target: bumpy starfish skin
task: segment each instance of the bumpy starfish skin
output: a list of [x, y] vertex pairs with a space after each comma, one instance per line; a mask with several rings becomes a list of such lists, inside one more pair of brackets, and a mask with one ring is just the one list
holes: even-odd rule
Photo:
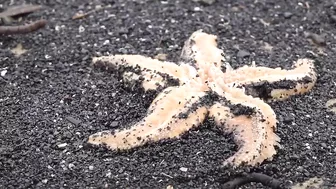
[[276, 153], [275, 146], [279, 146], [280, 139], [274, 132], [277, 122], [275, 113], [265, 101], [286, 99], [290, 96], [307, 92], [315, 85], [316, 75], [312, 61], [308, 59], [299, 59], [292, 70], [274, 69], [265, 67], [245, 66], [234, 70], [226, 63], [223, 51], [217, 48], [216, 36], [205, 33], [201, 31], [195, 31], [185, 43], [181, 56], [181, 63], [165, 62], [138, 55], [118, 55], [93, 58], [93, 64], [99, 66], [119, 72], [128, 83], [136, 81], [146, 90], [156, 90], [160, 92], [148, 109], [147, 116], [134, 125], [124, 130], [112, 132], [105, 131], [90, 135], [88, 142], [96, 145], [103, 144], [112, 149], [128, 149], [143, 145], [147, 143], [169, 138], [177, 138], [192, 128], [201, 124], [207, 117], [212, 118], [224, 133], [232, 133], [239, 148], [237, 153], [225, 160], [225, 164], [241, 165], [243, 163], [255, 165], [273, 157]]

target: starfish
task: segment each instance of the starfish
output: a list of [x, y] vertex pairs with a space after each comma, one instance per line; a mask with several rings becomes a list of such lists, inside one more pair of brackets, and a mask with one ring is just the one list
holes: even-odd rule
[[170, 138], [178, 138], [192, 128], [198, 126], [207, 118], [213, 119], [215, 123], [224, 133], [233, 134], [238, 150], [234, 155], [225, 160], [224, 164], [237, 166], [245, 164], [254, 166], [266, 160], [271, 160], [276, 153], [276, 146], [280, 147], [280, 139], [275, 133], [277, 121], [275, 113], [267, 102], [277, 100], [283, 100], [295, 95], [306, 93], [314, 86], [316, 79], [316, 74], [313, 61], [309, 59], [298, 59], [290, 70], [278, 68], [258, 67], [254, 65], [250, 66], [246, 65], [237, 69], [232, 68], [225, 58], [223, 51], [217, 48], [217, 36], [205, 33], [201, 30], [197, 30], [185, 43], [181, 55], [181, 61], [177, 63], [162, 61], [139, 55], [118, 55], [97, 57], [93, 57], [93, 65], [116, 71], [121, 74], [126, 81], [134, 81], [141, 85], [145, 91], [156, 90], [158, 94], [151, 104], [144, 118], [132, 126], [122, 130], [99, 132], [90, 136], [88, 142], [94, 145], [104, 145], [113, 150], [125, 150], [144, 145], [144, 144]]

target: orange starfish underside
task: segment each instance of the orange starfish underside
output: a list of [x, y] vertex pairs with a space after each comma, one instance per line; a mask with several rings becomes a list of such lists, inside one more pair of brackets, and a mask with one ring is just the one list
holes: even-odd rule
[[272, 68], [251, 66], [246, 66], [236, 69], [232, 69], [225, 59], [223, 51], [217, 48], [216, 36], [205, 33], [201, 31], [195, 31], [184, 45], [179, 63], [166, 62], [139, 55], [116, 55], [93, 58], [93, 64], [118, 71], [128, 81], [137, 81], [146, 90], [156, 90], [160, 92], [148, 109], [147, 116], [137, 123], [126, 129], [112, 132], [108, 131], [99, 132], [90, 136], [88, 142], [96, 145], [103, 144], [111, 149], [128, 149], [143, 145], [147, 143], [169, 138], [177, 138], [192, 128], [198, 126], [207, 118], [212, 118], [218, 126], [226, 133], [232, 133], [239, 148], [233, 156], [224, 161], [225, 164], [241, 165], [243, 163], [250, 165], [255, 165], [273, 157], [276, 153], [275, 146], [279, 146], [280, 139], [274, 132], [277, 122], [275, 113], [266, 102], [270, 100], [280, 100], [285, 99], [292, 95], [301, 94], [309, 91], [315, 85], [316, 77], [312, 60], [306, 59], [300, 59], [293, 65], [293, 69], [289, 70], [278, 68]]

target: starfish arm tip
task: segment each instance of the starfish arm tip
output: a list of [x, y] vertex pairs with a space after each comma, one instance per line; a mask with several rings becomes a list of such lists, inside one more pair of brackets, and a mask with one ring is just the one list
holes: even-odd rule
[[110, 149], [123, 149], [127, 146], [122, 147], [124, 146], [120, 145], [120, 141], [114, 140], [114, 135], [111, 133], [107, 131], [104, 131], [100, 132], [90, 135], [87, 142], [92, 145], [104, 145]]

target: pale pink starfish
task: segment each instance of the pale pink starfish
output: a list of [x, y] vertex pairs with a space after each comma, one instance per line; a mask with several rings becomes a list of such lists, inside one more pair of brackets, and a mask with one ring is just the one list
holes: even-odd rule
[[312, 60], [306, 59], [299, 59], [292, 70], [275, 69], [264, 67], [246, 66], [233, 70], [226, 61], [223, 51], [217, 48], [216, 36], [207, 34], [201, 31], [195, 31], [185, 43], [181, 56], [182, 61], [177, 64], [170, 62], [166, 62], [139, 55], [117, 55], [93, 58], [93, 63], [111, 69], [122, 72], [125, 79], [140, 82], [144, 90], [157, 90], [161, 91], [149, 107], [147, 115], [139, 122], [124, 130], [111, 132], [107, 131], [97, 133], [90, 136], [88, 142], [95, 145], [103, 144], [112, 149], [128, 149], [143, 145], [147, 143], [169, 138], [177, 138], [192, 128], [198, 126], [207, 118], [213, 118], [216, 124], [226, 133], [233, 133], [235, 140], [239, 147], [238, 152], [226, 160], [224, 164], [231, 163], [237, 166], [244, 162], [250, 165], [255, 165], [273, 157], [276, 153], [275, 146], [279, 145], [280, 138], [274, 133], [277, 122], [275, 113], [265, 101], [286, 99], [291, 95], [301, 94], [310, 90], [316, 82], [316, 75]]

